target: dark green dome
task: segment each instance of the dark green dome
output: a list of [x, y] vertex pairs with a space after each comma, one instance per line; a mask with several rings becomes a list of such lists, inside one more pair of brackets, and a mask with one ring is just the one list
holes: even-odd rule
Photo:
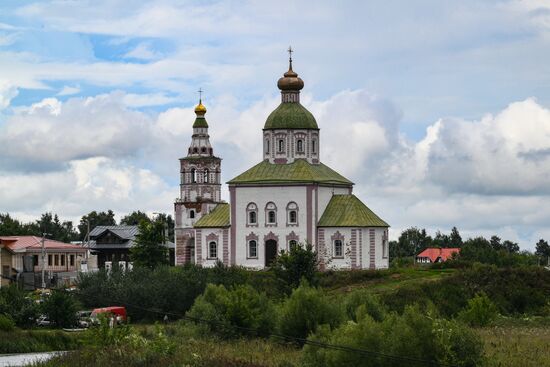
[[304, 107], [299, 103], [281, 103], [268, 117], [264, 126], [264, 129], [319, 129], [314, 116]]

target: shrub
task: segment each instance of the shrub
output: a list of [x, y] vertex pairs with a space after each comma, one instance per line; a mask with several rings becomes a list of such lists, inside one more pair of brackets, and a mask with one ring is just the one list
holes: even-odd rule
[[[478, 366], [482, 360], [482, 344], [478, 337], [465, 327], [453, 321], [440, 320], [433, 317], [422, 314], [418, 307], [407, 307], [403, 315], [389, 314], [382, 322], [376, 322], [370, 315], [365, 315], [356, 322], [349, 322], [332, 331], [326, 327], [321, 327], [309, 340], [371, 351], [377, 353], [367, 357], [363, 354], [346, 351], [330, 349], [324, 349], [311, 345], [304, 346], [304, 366], [342, 366], [346, 365], [359, 366], [393, 366], [416, 365], [412, 360], [420, 360], [424, 361], [421, 365], [451, 364], [457, 366]], [[397, 357], [391, 359], [387, 355]]]
[[[222, 285], [215, 285], [209, 284], [204, 293], [196, 299], [193, 306], [187, 315], [191, 317], [210, 321], [209, 329], [228, 337], [238, 335], [236, 334], [267, 335], [272, 331], [274, 326], [274, 310], [273, 306], [265, 294], [258, 292], [250, 286], [246, 285], [237, 286], [229, 290]], [[251, 329], [255, 331], [255, 334], [244, 329]], [[241, 330], [237, 328], [246, 328]]]
[[8, 332], [13, 331], [15, 327], [15, 323], [10, 316], [6, 315], [0, 314], [0, 331], [3, 331]]
[[291, 247], [288, 252], [282, 251], [276, 259], [272, 267], [275, 274], [284, 284], [286, 286], [286, 290], [289, 291], [299, 286], [300, 283], [303, 277], [311, 284], [315, 285], [317, 281], [316, 276], [318, 262], [317, 257], [317, 253], [313, 251], [312, 245], [308, 243], [305, 246], [300, 244]]
[[28, 295], [28, 293], [20, 289], [15, 285], [11, 285], [9, 286], [0, 288], [0, 314], [4, 314], [10, 317], [15, 322], [17, 326], [24, 327], [31, 326], [38, 315], [38, 307]]
[[66, 327], [71, 327], [76, 325], [77, 317], [76, 313], [78, 309], [73, 295], [63, 290], [54, 290], [46, 299], [42, 305], [42, 310], [56, 326], [65, 328]]
[[497, 308], [492, 301], [488, 298], [486, 294], [482, 292], [477, 295], [468, 301], [468, 306], [458, 314], [458, 319], [472, 326], [476, 326], [480, 327], [489, 325], [498, 316], [498, 312]]
[[386, 311], [384, 307], [381, 303], [379, 297], [372, 294], [365, 290], [358, 290], [360, 291], [355, 291], [349, 294], [344, 301], [344, 308], [347, 316], [350, 320], [357, 321], [357, 313], [359, 312], [358, 308], [361, 307], [360, 313], [362, 314], [366, 313], [372, 317], [376, 321], [382, 321], [385, 315]]
[[343, 316], [340, 308], [325, 297], [322, 291], [318, 289], [310, 287], [305, 281], [300, 286], [292, 292], [291, 296], [280, 306], [279, 311], [278, 328], [281, 333], [287, 336], [304, 339], [311, 333], [315, 332], [320, 325], [327, 324], [333, 327], [337, 326], [342, 320]]

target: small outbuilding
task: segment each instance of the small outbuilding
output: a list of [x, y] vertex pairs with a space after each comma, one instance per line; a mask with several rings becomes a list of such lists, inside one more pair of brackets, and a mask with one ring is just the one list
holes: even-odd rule
[[459, 248], [438, 248], [430, 247], [425, 249], [416, 256], [416, 263], [431, 263], [444, 262], [448, 260], [454, 253], [459, 253], [461, 249]]

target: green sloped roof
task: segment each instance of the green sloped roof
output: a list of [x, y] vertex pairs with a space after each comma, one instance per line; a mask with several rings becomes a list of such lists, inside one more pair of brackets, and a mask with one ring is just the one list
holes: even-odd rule
[[230, 226], [230, 205], [227, 203], [219, 203], [212, 211], [201, 218], [194, 224], [194, 228], [207, 228], [222, 227], [226, 227]]
[[314, 116], [304, 107], [299, 103], [291, 103], [287, 102], [285, 103], [281, 103], [268, 117], [264, 126], [264, 129], [319, 129]]
[[368, 208], [365, 204], [360, 201], [355, 195], [350, 194], [348, 195], [333, 195], [324, 212], [319, 221], [318, 226], [323, 227], [389, 227], [389, 225]]
[[312, 164], [303, 159], [296, 159], [293, 163], [287, 164], [273, 164], [266, 160], [256, 165], [228, 182], [230, 184], [251, 184], [253, 183], [260, 184], [297, 183], [322, 183], [329, 184], [352, 185], [353, 183], [335, 171], [323, 164]]
[[208, 128], [208, 125], [206, 119], [203, 117], [197, 117], [194, 122], [193, 127], [194, 128]]

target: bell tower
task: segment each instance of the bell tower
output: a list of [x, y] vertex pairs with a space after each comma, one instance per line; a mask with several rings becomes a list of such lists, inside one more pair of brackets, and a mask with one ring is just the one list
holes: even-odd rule
[[207, 109], [202, 103], [202, 90], [199, 90], [199, 103], [195, 108], [196, 119], [193, 124], [193, 132], [191, 141], [186, 157], [180, 159], [180, 196], [175, 202], [175, 215], [176, 265], [194, 261], [194, 241], [195, 233], [193, 226], [202, 216], [210, 212], [221, 200], [221, 158], [214, 156], [214, 152], [209, 140], [208, 125], [205, 116]]

